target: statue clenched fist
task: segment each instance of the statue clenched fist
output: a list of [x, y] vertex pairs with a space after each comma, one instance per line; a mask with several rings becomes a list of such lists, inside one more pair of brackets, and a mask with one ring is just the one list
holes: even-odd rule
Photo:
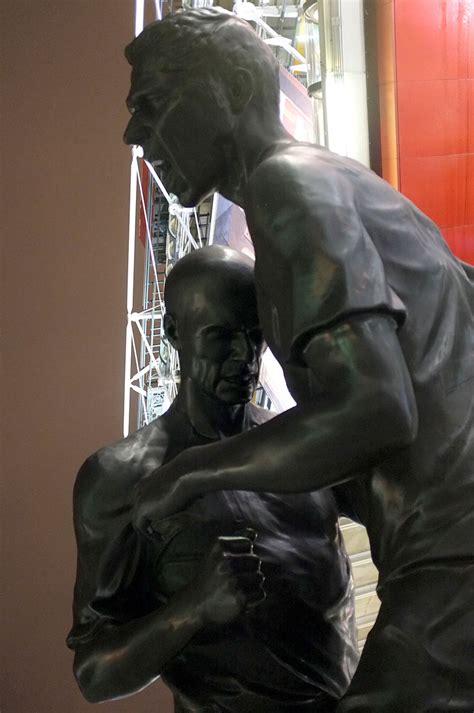
[[253, 544], [256, 537], [255, 531], [246, 529], [243, 536], [239, 535], [218, 537], [203, 564], [202, 570], [192, 584], [195, 595], [201, 603], [203, 623], [220, 624], [228, 623], [238, 617], [246, 608], [255, 606], [265, 599], [264, 578], [259, 557], [254, 553]]

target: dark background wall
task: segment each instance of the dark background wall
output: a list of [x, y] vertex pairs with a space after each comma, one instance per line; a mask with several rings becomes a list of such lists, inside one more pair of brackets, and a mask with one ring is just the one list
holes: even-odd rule
[[[120, 141], [127, 117], [124, 105], [129, 73], [121, 51], [133, 32], [133, 0], [19, 0], [1, 3], [2, 49], [1, 111], [2, 115], [2, 306], [4, 330], [2, 376], [2, 571], [3, 595], [1, 712], [5, 713], [76, 713], [94, 710], [78, 693], [71, 674], [72, 656], [63, 642], [71, 622], [70, 610], [75, 566], [75, 549], [71, 519], [71, 496], [75, 474], [83, 459], [98, 446], [121, 436], [126, 257], [128, 210], [129, 153]], [[170, 696], [160, 687], [154, 686], [133, 699], [99, 706], [103, 713], [171, 711]]]

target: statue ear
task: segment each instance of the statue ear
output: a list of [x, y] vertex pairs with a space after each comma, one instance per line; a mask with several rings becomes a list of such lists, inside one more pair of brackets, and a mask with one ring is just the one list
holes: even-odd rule
[[175, 349], [178, 350], [180, 349], [180, 344], [178, 332], [177, 323], [175, 319], [171, 313], [165, 313], [163, 320], [163, 325], [165, 334], [168, 340]]
[[236, 113], [240, 113], [250, 101], [254, 93], [254, 83], [252, 75], [248, 70], [242, 67], [237, 67], [229, 78], [228, 83], [231, 108]]

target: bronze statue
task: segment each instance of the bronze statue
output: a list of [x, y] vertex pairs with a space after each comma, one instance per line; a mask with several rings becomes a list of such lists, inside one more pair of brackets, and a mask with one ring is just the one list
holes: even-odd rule
[[474, 706], [473, 610], [474, 570], [473, 296], [472, 269], [454, 258], [435, 225], [403, 196], [365, 167], [314, 145], [297, 143], [279, 122], [277, 68], [270, 51], [247, 24], [222, 10], [204, 9], [173, 15], [148, 27], [125, 51], [133, 71], [127, 104], [132, 115], [125, 134], [126, 143], [143, 145], [146, 159], [160, 163], [168, 185], [187, 206], [216, 190], [244, 208], [256, 254], [255, 269], [259, 314], [265, 337], [280, 363], [297, 406], [255, 429], [222, 442], [186, 451], [143, 483], [135, 504], [134, 525], [149, 530], [203, 493], [232, 489], [299, 493], [347, 482], [339, 492], [349, 514], [366, 524], [379, 577], [380, 612], [350, 689], [337, 709], [341, 712], [471, 711]]
[[[177, 712], [226, 711], [233, 713], [294, 713], [311, 710], [331, 712], [346, 689], [359, 657], [355, 639], [353, 589], [348, 559], [340, 540], [335, 501], [330, 492], [281, 496], [228, 491], [204, 496], [148, 538], [133, 529], [131, 521], [135, 487], [184, 449], [221, 440], [265, 422], [273, 415], [250, 402], [257, 383], [259, 366], [264, 343], [258, 321], [252, 262], [235, 251], [215, 245], [190, 254], [177, 263], [165, 284], [166, 334], [180, 354], [181, 382], [178, 396], [167, 413], [122, 441], [102, 449], [88, 459], [77, 477], [74, 500], [78, 553], [78, 570], [74, 601], [74, 625], [67, 642], [75, 652], [74, 671], [84, 696], [91, 701], [101, 701], [134, 693], [161, 676], [174, 692]], [[284, 475], [291, 481], [292, 469]]]

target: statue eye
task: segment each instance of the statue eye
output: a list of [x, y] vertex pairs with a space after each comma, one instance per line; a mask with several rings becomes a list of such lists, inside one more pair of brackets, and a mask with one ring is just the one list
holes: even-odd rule
[[141, 113], [146, 110], [149, 105], [149, 103], [147, 99], [143, 97], [140, 97], [140, 99], [136, 101], [136, 103], [130, 106], [129, 107], [129, 111], [132, 116], [136, 115], [137, 113]]
[[129, 108], [130, 114], [133, 116], [137, 114], [141, 114], [145, 116], [151, 113], [155, 108], [155, 102], [149, 97], [141, 96], [136, 102], [136, 103]]
[[215, 326], [217, 327], [211, 327], [208, 331], [208, 337], [219, 340], [226, 339], [230, 338], [232, 334], [231, 330], [225, 327]]

